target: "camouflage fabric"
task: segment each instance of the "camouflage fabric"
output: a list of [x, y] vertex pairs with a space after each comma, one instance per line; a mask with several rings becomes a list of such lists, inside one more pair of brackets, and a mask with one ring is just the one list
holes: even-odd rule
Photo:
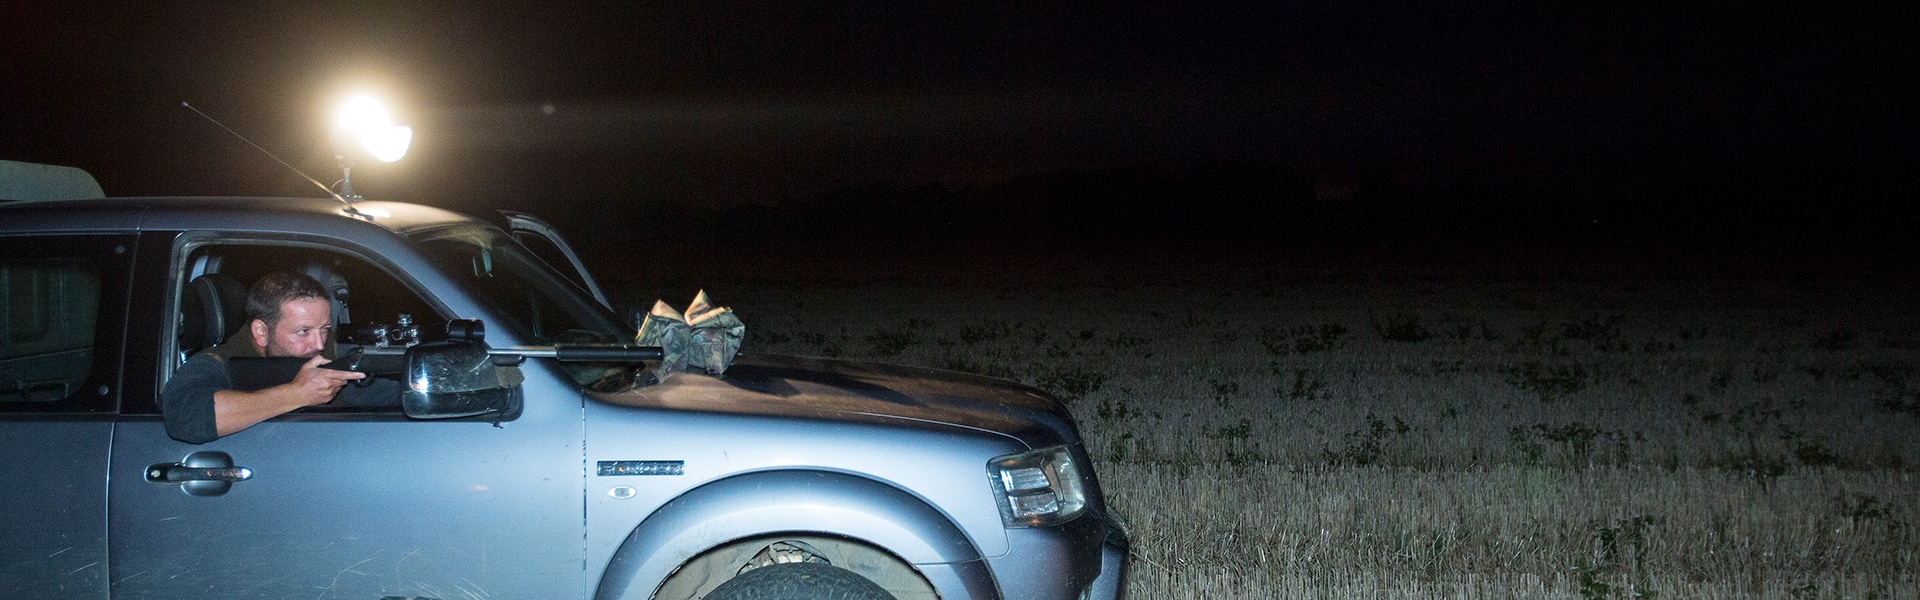
[[665, 357], [654, 369], [655, 380], [663, 381], [689, 367], [701, 368], [713, 375], [723, 374], [739, 351], [745, 332], [744, 323], [728, 308], [714, 306], [702, 289], [684, 314], [658, 300], [643, 322], [635, 341], [636, 345], [660, 346]]
[[665, 381], [673, 374], [679, 372], [687, 366], [689, 358], [688, 353], [690, 338], [688, 327], [683, 316], [662, 301], [658, 300], [644, 320], [636, 337], [635, 344], [645, 346], [660, 346], [665, 354], [659, 364], [653, 368], [656, 381]]
[[705, 368], [710, 374], [719, 375], [724, 373], [737, 353], [743, 340], [745, 328], [744, 324], [729, 308], [713, 306], [702, 289], [686, 311], [686, 320], [691, 329], [690, 365]]

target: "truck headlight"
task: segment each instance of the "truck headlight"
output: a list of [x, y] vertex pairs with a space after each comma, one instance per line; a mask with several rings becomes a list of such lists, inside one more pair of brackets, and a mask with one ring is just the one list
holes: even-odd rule
[[1001, 514], [1006, 527], [1029, 527], [1054, 525], [1070, 521], [1085, 511], [1086, 499], [1082, 478], [1073, 457], [1066, 447], [1053, 447], [997, 457], [989, 461], [987, 467]]

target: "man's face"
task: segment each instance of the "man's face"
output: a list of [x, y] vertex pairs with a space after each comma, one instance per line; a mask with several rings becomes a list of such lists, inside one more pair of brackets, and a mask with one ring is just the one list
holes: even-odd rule
[[281, 318], [270, 331], [263, 321], [256, 319], [250, 323], [255, 343], [265, 356], [313, 358], [321, 353], [332, 331], [332, 325], [330, 311], [331, 303], [323, 299], [295, 299], [283, 303], [280, 308]]

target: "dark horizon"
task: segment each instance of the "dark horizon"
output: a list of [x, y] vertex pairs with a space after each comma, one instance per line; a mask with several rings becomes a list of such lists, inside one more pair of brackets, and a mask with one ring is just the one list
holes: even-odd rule
[[[1582, 223], [1646, 230], [1783, 230], [1810, 224], [1826, 237], [1885, 236], [1904, 227], [1920, 128], [1904, 85], [1916, 67], [1899, 10], [1890, 6], [1758, 7], [1732, 3], [1678, 7], [1267, 5], [1262, 7], [930, 8], [773, 3], [714, 6], [447, 4], [392, 5], [272, 3], [214, 7], [176, 2], [130, 8], [34, 2], [6, 8], [0, 158], [83, 166], [113, 195], [313, 195], [317, 189], [179, 104], [187, 100], [323, 182], [338, 178], [321, 130], [328, 108], [351, 88], [380, 94], [417, 136], [407, 160], [356, 169], [356, 186], [371, 197], [409, 200], [480, 214], [499, 208], [538, 208], [562, 227], [599, 237], [653, 225], [648, 214], [786, 214], [804, 207], [829, 209], [852, 193], [871, 203], [996, 196], [1034, 181], [1085, 183], [1030, 208], [1085, 228], [1109, 222], [1116, 237], [1144, 224], [1101, 214], [1101, 204], [1153, 206], [1183, 189], [1225, 190], [1160, 216], [1258, 212], [1244, 223], [1276, 222], [1275, 207], [1320, 207], [1294, 223], [1365, 228], [1380, 223]], [[1191, 174], [1251, 169], [1266, 181], [1187, 182]], [[906, 205], [894, 224], [913, 228], [912, 214], [945, 214], [940, 206]]]

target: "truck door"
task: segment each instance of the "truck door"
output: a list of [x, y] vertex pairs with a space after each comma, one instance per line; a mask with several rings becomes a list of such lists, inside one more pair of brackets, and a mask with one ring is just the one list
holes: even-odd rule
[[[171, 439], [155, 406], [136, 409], [147, 416], [124, 418], [113, 441], [110, 520], [115, 598], [562, 598], [583, 596], [582, 411], [580, 395], [530, 367], [520, 414], [497, 423], [479, 420], [416, 421], [389, 407], [310, 407], [198, 446]], [[174, 245], [173, 276], [164, 295], [141, 303], [177, 312], [195, 264], [221, 264], [221, 275], [249, 283], [269, 271], [300, 268], [317, 257], [341, 271], [356, 318], [393, 324], [401, 312], [425, 328], [472, 312], [473, 305], [437, 300], [418, 282], [421, 268], [399, 243], [390, 248], [328, 247], [295, 240], [245, 241], [183, 237]], [[170, 330], [157, 336], [164, 357], [175, 357], [179, 336]], [[183, 473], [194, 481], [168, 481], [167, 472]], [[161, 371], [171, 373], [176, 359], [167, 358]]]
[[113, 406], [121, 391], [122, 329], [134, 236], [128, 235], [0, 235], [0, 479], [9, 486], [0, 515], [0, 598], [106, 598], [108, 583], [105, 489]]
[[611, 308], [608, 297], [599, 286], [576, 253], [555, 228], [536, 217], [524, 213], [502, 210], [501, 214], [508, 219], [510, 231], [517, 242], [531, 250], [551, 267], [588, 292], [604, 306]]

